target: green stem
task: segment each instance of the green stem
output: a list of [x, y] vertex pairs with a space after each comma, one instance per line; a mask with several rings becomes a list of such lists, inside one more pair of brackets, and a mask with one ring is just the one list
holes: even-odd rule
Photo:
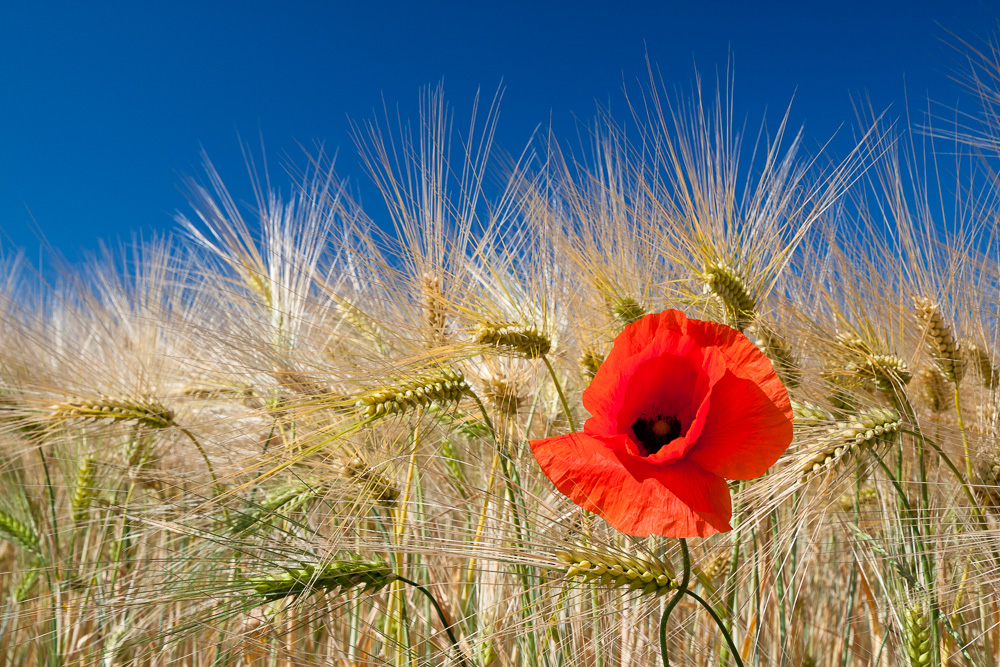
[[662, 614], [659, 630], [659, 639], [661, 651], [662, 662], [664, 667], [670, 667], [667, 647], [666, 632], [668, 618], [687, 590], [687, 586], [689, 581], [691, 568], [690, 557], [686, 541], [684, 538], [678, 538], [681, 548], [683, 567], [681, 580], [678, 586], [677, 591], [673, 598], [669, 601]]
[[397, 575], [396, 579], [415, 588], [426, 596], [430, 601], [436, 611], [448, 637], [455, 649], [460, 663], [464, 667], [468, 667], [465, 656], [460, 647], [457, 639], [453, 633], [449, 622], [443, 610], [432, 593], [422, 585], [412, 580]]
[[566, 398], [560, 383], [553, 367], [546, 356], [542, 354], [541, 358], [545, 364], [552, 379], [563, 409], [571, 432], [576, 432], [577, 430]]
[[684, 592], [701, 604], [708, 612], [716, 623], [723, 635], [739, 667], [744, 667], [740, 654], [730, 634], [726, 628], [724, 622], [711, 604], [695, 593], [691, 589]]

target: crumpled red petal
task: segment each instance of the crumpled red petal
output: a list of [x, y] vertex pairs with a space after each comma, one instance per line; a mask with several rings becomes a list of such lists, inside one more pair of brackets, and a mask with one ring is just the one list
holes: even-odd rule
[[626, 453], [629, 437], [622, 435], [611, 438], [598, 438], [582, 433], [572, 433], [531, 442], [532, 450], [543, 471], [560, 492], [585, 509], [597, 513], [620, 531], [634, 536], [659, 535], [670, 537], [704, 537], [731, 529], [729, 522], [732, 513], [730, 495], [725, 480], [684, 459], [670, 465], [656, 466], [637, 460]]
[[763, 475], [769, 467], [775, 463], [791, 442], [793, 435], [792, 419], [754, 382], [727, 371], [724, 377], [713, 386], [710, 406], [700, 436], [689, 450], [684, 460], [693, 462], [705, 470], [728, 479], [739, 480], [751, 479]]
[[[668, 463], [683, 456], [700, 435], [708, 411], [711, 388], [725, 373], [725, 362], [714, 349], [699, 346], [694, 339], [675, 332], [666, 331], [637, 353], [620, 361], [616, 375], [608, 372], [595, 379], [583, 394], [583, 404], [593, 416], [584, 424], [584, 432], [596, 436], [610, 437], [632, 433], [632, 423], [640, 416], [653, 417], [656, 413], [676, 416], [682, 424], [682, 435], [648, 460], [653, 463]], [[637, 454], [639, 448], [629, 448]]]

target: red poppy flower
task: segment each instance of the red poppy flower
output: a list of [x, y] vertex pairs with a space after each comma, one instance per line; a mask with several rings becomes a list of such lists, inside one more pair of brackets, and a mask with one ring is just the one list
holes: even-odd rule
[[612, 350], [583, 394], [583, 404], [592, 416], [585, 422], [584, 431], [531, 442], [532, 450], [544, 473], [561, 492], [585, 509], [599, 514], [621, 532], [639, 536], [655, 534], [671, 537], [705, 536], [730, 530], [731, 501], [726, 479], [741, 480], [760, 477], [792, 442], [792, 412], [787, 392], [766, 356], [740, 332], [718, 323], [689, 319], [677, 309], [648, 315], [629, 325], [616, 339]]

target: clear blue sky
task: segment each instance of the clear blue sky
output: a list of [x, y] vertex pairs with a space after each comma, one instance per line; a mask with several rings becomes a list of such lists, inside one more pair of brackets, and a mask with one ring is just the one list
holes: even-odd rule
[[[609, 2], [341, 1], [319, 2], [37, 2], [5, 0], [0, 17], [0, 249], [22, 248], [35, 257], [40, 245], [35, 227], [72, 261], [99, 242], [173, 227], [172, 214], [187, 205], [179, 186], [184, 175], [200, 175], [199, 152], [203, 146], [236, 192], [248, 192], [238, 136], [257, 145], [260, 132], [270, 157], [301, 156], [298, 145], [324, 140], [328, 150], [340, 149], [338, 172], [359, 184], [365, 177], [356, 160], [347, 119], [368, 119], [382, 99], [414, 118], [419, 87], [443, 80], [447, 96], [460, 114], [467, 110], [477, 86], [491, 93], [502, 82], [506, 89], [497, 140], [502, 149], [519, 153], [537, 125], [552, 122], [559, 136], [575, 141], [575, 117], [591, 119], [597, 99], [624, 117], [622, 86], [644, 78], [646, 51], [669, 83], [689, 87], [696, 65], [710, 83], [731, 54], [735, 63], [736, 111], [756, 123], [766, 109], [775, 122], [794, 94], [793, 122], [805, 126], [810, 148], [853, 119], [852, 96], [869, 93], [875, 106], [902, 110], [904, 87], [918, 107], [925, 96], [953, 105], [963, 93], [948, 79], [960, 62], [948, 44], [948, 29], [967, 39], [987, 38], [997, 26], [1000, 2], [755, 2], [747, 1]], [[358, 185], [367, 203], [372, 192]]]

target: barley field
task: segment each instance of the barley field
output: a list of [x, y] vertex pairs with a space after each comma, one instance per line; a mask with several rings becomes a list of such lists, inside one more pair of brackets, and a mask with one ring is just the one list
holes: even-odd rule
[[[493, 148], [497, 101], [449, 107], [440, 88], [423, 93], [420, 117], [404, 127], [385, 119], [356, 123], [354, 141], [384, 200], [375, 215], [358, 206], [327, 156], [314, 154], [283, 191], [260, 175], [250, 206], [234, 200], [211, 164], [188, 184], [191, 204], [170, 236], [143, 240], [51, 277], [12, 255], [5, 258], [0, 339], [0, 662], [4, 665], [364, 666], [897, 665], [995, 665], [1000, 663], [1000, 245], [1000, 120], [1000, 71], [996, 54], [972, 52], [963, 85], [977, 110], [918, 122], [867, 109], [853, 120], [856, 148], [847, 156], [806, 148], [795, 128], [743, 123], [727, 94], [673, 95], [652, 81], [630, 95], [629, 131], [607, 115], [594, 121], [579, 153], [544, 135], [518, 156]], [[787, 391], [788, 433], [763, 474], [716, 476], [733, 508], [692, 529], [618, 530], [605, 507], [566, 496], [541, 463], [543, 442], [579, 432], [590, 416], [583, 396], [611, 351], [655, 314], [675, 311], [752, 342]], [[750, 427], [734, 416], [724, 426], [738, 465]], [[739, 400], [713, 408], [740, 415]]]

